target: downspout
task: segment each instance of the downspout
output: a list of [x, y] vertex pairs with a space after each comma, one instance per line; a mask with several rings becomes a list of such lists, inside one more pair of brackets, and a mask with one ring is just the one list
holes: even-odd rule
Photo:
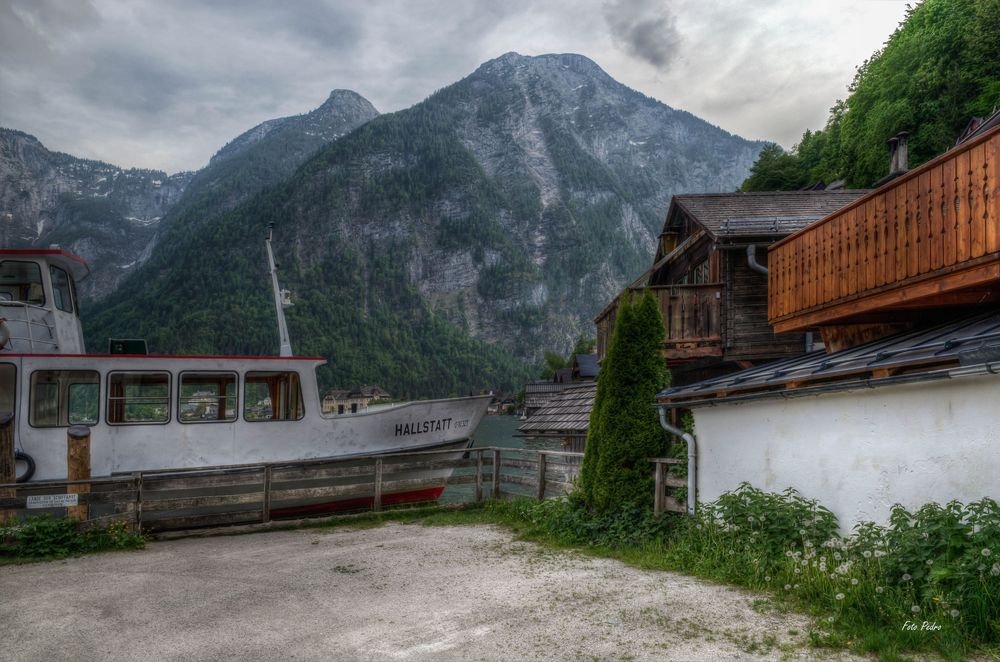
[[[747, 246], [746, 252], [748, 265], [751, 270], [766, 275], [768, 274], [768, 268], [757, 262], [755, 253], [756, 249], [756, 244], [751, 244]], [[806, 332], [805, 337], [804, 348], [806, 353], [812, 352], [813, 347], [813, 332]]]
[[696, 488], [697, 482], [696, 478], [697, 474], [696, 467], [696, 442], [694, 436], [681, 429], [674, 426], [667, 422], [666, 415], [666, 407], [659, 406], [659, 421], [662, 428], [666, 431], [682, 438], [687, 443], [688, 466], [687, 491], [688, 489], [687, 502], [688, 516], [694, 516], [696, 511]]

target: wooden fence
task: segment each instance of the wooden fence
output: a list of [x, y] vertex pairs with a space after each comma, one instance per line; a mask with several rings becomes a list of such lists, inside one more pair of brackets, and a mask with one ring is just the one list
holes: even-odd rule
[[378, 511], [403, 503], [434, 502], [446, 486], [460, 486], [446, 491], [440, 500], [449, 503], [466, 503], [528, 495], [540, 499], [568, 492], [579, 470], [581, 453], [488, 447], [374, 455], [333, 460], [329, 459], [140, 472], [101, 478], [0, 484], [0, 516], [24, 516], [48, 512], [58, 516], [73, 514], [88, 526], [103, 526], [115, 520], [129, 523], [136, 530], [155, 532], [256, 523], [320, 514]]

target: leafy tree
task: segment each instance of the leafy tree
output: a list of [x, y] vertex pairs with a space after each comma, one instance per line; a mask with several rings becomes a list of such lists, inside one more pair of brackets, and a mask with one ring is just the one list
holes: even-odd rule
[[556, 371], [563, 369], [567, 367], [567, 360], [555, 352], [547, 351], [544, 354], [544, 362], [540, 377], [543, 379], [550, 379], [555, 375]]
[[650, 502], [653, 480], [649, 458], [662, 455], [668, 448], [668, 440], [660, 426], [653, 406], [654, 396], [670, 381], [660, 352], [664, 328], [657, 303], [649, 290], [645, 290], [639, 302], [631, 303], [623, 300], [620, 306], [613, 336], [599, 375], [594, 407], [591, 415], [579, 486], [583, 501], [594, 510], [601, 512], [632, 506], [645, 506]]
[[845, 178], [849, 187], [867, 187], [888, 173], [886, 141], [900, 131], [909, 131], [909, 166], [916, 167], [950, 148], [971, 117], [990, 115], [1000, 102], [1000, 0], [927, 0], [907, 10], [907, 16], [882, 47], [858, 68], [847, 98], [832, 107], [824, 130], [806, 132], [787, 160], [773, 150], [764, 150], [740, 190], [792, 190], [811, 182]]
[[580, 336], [577, 340], [572, 350], [571, 357], [580, 354], [591, 354], [596, 346], [596, 339], [583, 336]]
[[743, 183], [740, 190], [745, 191], [795, 190], [805, 185], [805, 176], [798, 155], [791, 153], [786, 153], [779, 145], [771, 143], [762, 150], [757, 160], [751, 168], [751, 174]]

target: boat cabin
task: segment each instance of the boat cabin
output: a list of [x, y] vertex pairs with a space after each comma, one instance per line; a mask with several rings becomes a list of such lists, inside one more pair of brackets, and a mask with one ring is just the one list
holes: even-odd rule
[[89, 275], [89, 266], [80, 258], [62, 250], [12, 249], [0, 249], [0, 353], [45, 353], [80, 354], [85, 352], [82, 330], [79, 317], [79, 301], [75, 282]]

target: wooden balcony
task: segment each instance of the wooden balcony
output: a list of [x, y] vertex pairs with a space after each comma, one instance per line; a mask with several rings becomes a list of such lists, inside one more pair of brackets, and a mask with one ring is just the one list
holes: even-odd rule
[[[693, 359], [723, 355], [721, 332], [721, 285], [717, 283], [690, 285], [653, 286], [649, 288], [657, 299], [665, 328], [663, 351], [668, 365], [680, 363]], [[598, 329], [598, 355], [601, 360], [606, 354], [614, 328], [619, 302], [623, 296], [641, 296], [642, 288], [632, 288], [624, 292], [613, 302], [601, 312], [596, 321]]]
[[768, 317], [776, 332], [800, 331], [819, 326], [877, 322], [899, 316], [900, 310], [995, 302], [1000, 298], [1000, 127], [953, 149], [772, 246], [769, 253]]

